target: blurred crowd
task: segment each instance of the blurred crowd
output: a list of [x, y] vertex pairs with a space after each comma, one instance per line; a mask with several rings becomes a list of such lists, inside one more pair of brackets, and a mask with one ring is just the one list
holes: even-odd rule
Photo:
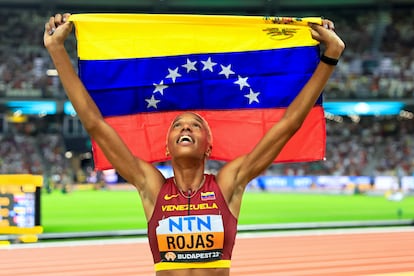
[[[338, 34], [345, 40], [347, 47], [335, 73], [329, 82], [324, 94], [326, 99], [414, 99], [414, 5], [412, 9], [386, 10], [377, 9], [325, 11], [324, 17], [334, 19]], [[397, 116], [387, 117], [370, 117], [357, 119], [345, 118], [339, 120], [327, 120], [327, 137], [326, 160], [317, 162], [273, 165], [266, 174], [303, 175], [414, 175], [414, 143], [412, 139], [414, 132], [414, 120]], [[65, 99], [58, 77], [46, 73], [48, 69], [53, 69], [51, 62], [42, 44], [44, 20], [50, 15], [31, 10], [11, 9], [0, 9], [0, 98], [19, 96], [21, 90], [29, 95], [45, 98]], [[88, 179], [85, 175], [94, 173], [90, 166], [83, 168], [83, 174], [79, 173], [65, 154], [66, 150], [62, 131], [59, 127], [46, 131], [37, 128], [37, 123], [25, 122], [11, 125], [7, 132], [0, 133], [0, 174], [23, 173], [46, 174], [59, 180], [63, 174], [69, 174], [76, 182], [77, 178]], [[74, 37], [66, 41], [75, 65], [76, 61], [76, 43]], [[208, 170], [214, 171], [221, 166], [220, 162], [210, 161]]]
[[401, 99], [414, 97], [414, 6], [410, 9], [384, 10], [364, 10], [359, 12], [339, 11], [331, 15], [335, 20], [337, 31], [348, 45], [346, 49], [337, 70], [326, 88], [326, 97], [333, 99]]
[[[335, 73], [326, 89], [326, 97], [332, 99], [347, 99], [370, 98], [378, 99], [391, 98], [412, 98], [414, 93], [414, 6], [410, 9], [397, 9], [389, 10], [365, 9], [356, 11], [347, 9], [324, 12], [324, 17], [331, 18], [335, 21], [337, 31], [346, 43], [347, 47]], [[43, 27], [45, 20], [49, 15], [31, 10], [9, 9], [0, 9], [0, 16], [0, 79], [0, 97], [16, 89], [36, 90], [44, 97], [65, 97], [60, 87], [58, 79], [45, 73], [49, 69], [53, 68], [50, 60], [43, 47]], [[76, 59], [76, 43], [73, 36], [66, 43], [75, 65]]]
[[380, 175], [399, 176], [409, 176], [414, 175], [414, 142], [412, 138], [414, 134], [414, 123], [412, 119], [404, 119], [392, 117], [361, 117], [361, 121], [357, 122], [349, 120], [343, 122], [327, 121], [326, 160], [315, 162], [274, 165], [268, 173], [271, 174], [294, 175], [327, 175], [376, 176]]
[[[43, 33], [45, 20], [49, 18], [50, 14], [44, 14], [40, 12], [32, 10], [12, 9], [5, 9], [1, 8], [0, 14], [0, 97], [8, 97], [19, 96], [23, 94], [29, 96], [47, 98], [63, 98], [65, 97], [60, 85], [58, 78], [52, 74], [47, 74], [47, 69], [53, 69], [52, 63], [43, 46]], [[76, 60], [76, 46], [74, 38], [72, 37], [67, 42], [67, 46], [72, 54], [74, 63]]]

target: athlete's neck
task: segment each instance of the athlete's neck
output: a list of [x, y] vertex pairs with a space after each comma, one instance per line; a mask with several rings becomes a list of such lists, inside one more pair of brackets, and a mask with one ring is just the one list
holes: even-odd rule
[[189, 178], [183, 177], [178, 175], [173, 177], [174, 182], [176, 186], [183, 195], [187, 195], [190, 196], [196, 193], [203, 185], [205, 181], [205, 177], [204, 172], [202, 175], [198, 176], [194, 176], [193, 178]]

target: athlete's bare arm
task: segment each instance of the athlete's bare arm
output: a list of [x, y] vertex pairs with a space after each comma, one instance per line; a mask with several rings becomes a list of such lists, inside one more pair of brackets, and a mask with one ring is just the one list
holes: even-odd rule
[[[284, 146], [300, 127], [321, 93], [329, 78], [334, 70], [334, 66], [320, 62], [312, 76], [304, 87], [287, 109], [282, 119], [271, 128], [264, 136], [250, 153], [226, 164], [219, 173], [217, 177], [220, 186], [232, 212], [237, 217], [239, 213], [242, 196], [246, 186], [251, 180], [259, 175], [266, 169], [267, 169], [280, 152]], [[315, 25], [311, 25], [312, 37], [320, 42], [325, 44], [325, 55], [331, 58], [338, 59], [344, 50], [345, 46], [342, 40], [335, 34], [332, 21], [324, 20], [324, 26]]]
[[147, 218], [151, 215], [159, 189], [165, 180], [161, 173], [151, 164], [144, 161], [134, 156], [113, 128], [108, 125], [104, 120], [99, 110], [76, 73], [72, 65], [68, 54], [64, 46], [64, 42], [73, 28], [72, 23], [68, 21], [69, 14], [59, 15], [50, 18], [50, 19], [45, 25], [44, 40], [44, 44], [48, 51], [58, 72], [60, 79], [68, 97], [75, 109], [84, 127], [93, 140], [98, 144], [110, 162], [116, 170], [123, 178], [136, 187], [140, 194]]

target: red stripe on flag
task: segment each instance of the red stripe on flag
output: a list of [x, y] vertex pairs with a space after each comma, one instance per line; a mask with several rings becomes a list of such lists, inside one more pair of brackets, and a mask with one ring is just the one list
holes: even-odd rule
[[[283, 115], [285, 109], [256, 109], [251, 110], [205, 111], [195, 111], [206, 119], [212, 129], [213, 139], [213, 147], [211, 159], [229, 161], [252, 150], [256, 144], [269, 128], [273, 126]], [[149, 162], [157, 162], [169, 160], [165, 155], [166, 147], [166, 136], [171, 123], [176, 116], [183, 111], [167, 112], [150, 113], [106, 118], [107, 122], [114, 128], [123, 139], [133, 153], [140, 158]], [[324, 112], [322, 106], [315, 106], [307, 117], [301, 128], [290, 140], [274, 162], [302, 162], [322, 160], [325, 156], [326, 134]], [[113, 168], [96, 143], [92, 141], [95, 166], [97, 170]]]

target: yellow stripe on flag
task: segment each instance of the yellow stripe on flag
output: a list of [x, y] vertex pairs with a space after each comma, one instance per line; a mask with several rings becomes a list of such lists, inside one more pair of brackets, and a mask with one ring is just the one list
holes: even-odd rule
[[218, 53], [285, 48], [303, 46], [314, 46], [319, 43], [312, 39], [307, 23], [311, 22], [321, 24], [321, 18], [317, 17], [303, 18], [293, 18], [286, 24], [277, 24], [279, 18], [271, 18], [252, 16], [196, 15], [140, 14], [75, 14], [70, 16], [70, 21], [74, 22], [78, 44], [78, 55], [81, 60], [97, 60], [169, 56], [193, 53]]

